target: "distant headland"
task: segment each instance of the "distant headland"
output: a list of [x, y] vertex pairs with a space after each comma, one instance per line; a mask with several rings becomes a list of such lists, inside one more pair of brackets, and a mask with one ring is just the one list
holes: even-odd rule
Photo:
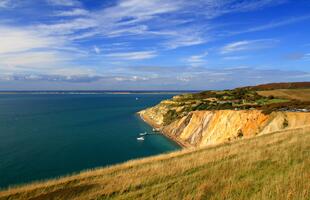
[[0, 91], [0, 94], [174, 94], [191, 93], [195, 93], [200, 92], [197, 90], [32, 90], [20, 90], [12, 91], [8, 90], [6, 91], [2, 90], [4, 91]]

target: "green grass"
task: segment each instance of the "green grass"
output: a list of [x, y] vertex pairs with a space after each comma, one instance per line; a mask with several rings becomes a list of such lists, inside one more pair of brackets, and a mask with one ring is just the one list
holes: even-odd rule
[[290, 102], [290, 100], [284, 99], [259, 99], [261, 100], [257, 100], [256, 103], [259, 105], [264, 105], [277, 103], [281, 103]]
[[290, 99], [291, 100], [293, 99], [303, 101], [309, 101], [310, 99], [310, 90], [309, 88], [307, 89], [282, 89], [274, 90], [258, 91], [258, 94], [266, 97], [271, 96], [271, 95], [278, 98]]
[[233, 90], [213, 91], [207, 91], [191, 94], [185, 94], [176, 96], [159, 104], [159, 105], [168, 108], [165, 110], [169, 110], [172, 112], [164, 114], [164, 125], [168, 125], [184, 116], [188, 115], [191, 111], [212, 110], [246, 110], [255, 109], [262, 110], [265, 115], [275, 111], [280, 111], [284, 109], [290, 110], [301, 109], [310, 109], [310, 89], [294, 89], [259, 91], [247, 88], [238, 88]]
[[305, 200], [310, 198], [310, 130], [296, 130], [271, 134], [249, 139], [245, 139], [230, 143], [198, 149], [185, 150], [165, 155], [132, 161], [119, 165], [89, 171], [76, 175], [40, 183], [36, 183], [0, 192], [0, 199], [128, 199], [236, 199], [241, 200], [258, 199], [288, 199]]

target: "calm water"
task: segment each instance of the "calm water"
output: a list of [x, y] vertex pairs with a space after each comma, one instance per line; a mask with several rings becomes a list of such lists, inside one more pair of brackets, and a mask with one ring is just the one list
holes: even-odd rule
[[[156, 104], [163, 99], [169, 98], [173, 95], [156, 95], [132, 94], [126, 95], [106, 94], [56, 95], [58, 94], [26, 95], [19, 94], [15, 95], [0, 95], [0, 187], [6, 187], [12, 185], [64, 175], [86, 169], [118, 163], [131, 159], [153, 155], [175, 150], [180, 148], [175, 143], [160, 135], [147, 136], [145, 141], [141, 142], [136, 140], [138, 133], [146, 131], [151, 132], [151, 128], [138, 118], [135, 113], [144, 108]], [[139, 97], [138, 102], [135, 97]]]

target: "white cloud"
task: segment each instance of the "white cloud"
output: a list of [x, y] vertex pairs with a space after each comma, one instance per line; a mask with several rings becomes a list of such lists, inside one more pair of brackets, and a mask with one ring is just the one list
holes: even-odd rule
[[179, 33], [175, 34], [175, 38], [169, 40], [169, 41], [165, 43], [165, 47], [166, 45], [168, 49], [175, 49], [181, 47], [191, 46], [198, 45], [205, 43], [206, 43], [206, 39], [205, 39], [201, 36], [198, 34], [191, 34], [186, 31], [182, 31], [182, 29]]
[[77, 0], [47, 0], [48, 3], [52, 5], [59, 6], [79, 6], [80, 4], [81, 3]]
[[287, 2], [287, 0], [248, 0], [244, 1], [236, 0], [221, 0], [223, 1], [215, 0], [197, 0], [195, 1], [183, 1], [183, 4], [189, 9], [195, 9], [195, 13], [201, 15], [205, 16], [206, 18], [211, 19], [227, 14], [232, 13], [242, 12], [246, 12], [259, 9], [264, 7], [278, 5]]
[[106, 56], [114, 59], [125, 60], [142, 60], [152, 58], [157, 56], [157, 53], [154, 51], [140, 51], [136, 52], [132, 52], [114, 53], [106, 54]]
[[[47, 34], [65, 35], [68, 40], [77, 40], [90, 38], [95, 36], [108, 37], [125, 37], [137, 35], [141, 38], [145, 37], [147, 38], [154, 37], [163, 40], [158, 44], [169, 49], [175, 49], [181, 47], [191, 46], [206, 43], [208, 40], [204, 31], [198, 30], [201, 29], [192, 25], [184, 27], [182, 23], [188, 23], [189, 20], [176, 20], [179, 15], [187, 15], [192, 17], [190, 21], [194, 21], [197, 17], [208, 20], [228, 13], [237, 12], [242, 12], [257, 9], [266, 6], [275, 5], [283, 2], [283, 0], [251, 0], [247, 1], [229, 0], [222, 1], [214, 0], [199, 0], [195, 1], [179, 0], [170, 1], [164, 0], [153, 0], [149, 1], [133, 0], [117, 0], [115, 5], [94, 11], [89, 11], [82, 8], [80, 2], [76, 0], [47, 0], [51, 5], [73, 6], [74, 8], [68, 11], [61, 10], [55, 13], [59, 16], [69, 16], [74, 18], [59, 21], [55, 23], [41, 25], [37, 27]], [[208, 27], [207, 23], [204, 24]]]
[[11, 2], [12, 4], [11, 0], [0, 0], [0, 10], [2, 8], [6, 8], [11, 7]]
[[0, 79], [2, 75], [2, 77], [14, 79], [15, 76], [18, 79], [30, 80], [34, 80], [35, 76], [39, 80], [50, 80], [55, 79], [55, 81], [63, 79], [64, 77], [73, 76], [94, 76], [95, 74], [91, 69], [71, 64], [72, 60], [77, 58], [72, 55], [67, 55], [63, 53], [56, 52], [50, 51], [45, 51], [43, 52], [26, 52], [11, 54], [0, 55]]
[[283, 26], [292, 24], [303, 21], [308, 20], [310, 19], [310, 15], [305, 15], [307, 16], [302, 16], [289, 18], [279, 21], [273, 21], [270, 23], [265, 24], [260, 26], [253, 27], [248, 29], [234, 32], [231, 32], [227, 35], [234, 35], [246, 33], [261, 31], [275, 28]]
[[50, 37], [46, 37], [36, 32], [29, 30], [20, 28], [6, 27], [0, 26], [0, 54], [18, 52], [25, 51], [33, 49], [42, 48], [49, 48], [52, 46], [56, 47], [62, 44], [64, 42], [59, 39], [55, 39]]
[[80, 76], [92, 77], [96, 76], [97, 73], [94, 70], [82, 67], [67, 67], [65, 68], [57, 68], [53, 70], [49, 73], [45, 73], [48, 75], [68, 76]]
[[59, 16], [67, 17], [78, 16], [86, 16], [90, 14], [91, 13], [87, 10], [79, 8], [77, 8], [72, 10], [66, 11], [59, 11], [54, 15]]
[[161, 14], [170, 13], [176, 11], [180, 9], [182, 5], [178, 1], [172, 2], [174, 1], [158, 0], [149, 1], [133, 0], [121, 0], [117, 5], [104, 9], [98, 12], [97, 15], [98, 19], [104, 22], [108, 21], [113, 23], [118, 22], [117, 25], [127, 25], [150, 20], [157, 16]]
[[308, 61], [310, 60], [310, 53], [308, 53], [304, 55], [304, 59]]
[[39, 31], [5, 26], [0, 26], [0, 70], [2, 74], [9, 73], [35, 73], [52, 74], [57, 71], [64, 69], [73, 71], [79, 66], [74, 66], [69, 63], [86, 53], [71, 45], [70, 42], [62, 40], [64, 38], [58, 37], [46, 36]]
[[45, 24], [39, 25], [34, 27], [44, 34], [51, 35], [68, 36], [67, 39], [70, 39], [74, 33], [84, 30], [86, 30], [87, 31], [97, 27], [97, 23], [95, 20], [88, 18], [76, 18], [76, 19], [65, 21], [60, 23], [52, 24], [48, 24], [50, 25]]
[[198, 66], [206, 63], [205, 57], [208, 55], [208, 52], [204, 52], [204, 53], [198, 55], [194, 55], [190, 57], [186, 60], [190, 65], [194, 66]]
[[273, 47], [277, 41], [278, 40], [270, 39], [261, 39], [259, 40], [245, 40], [231, 43], [226, 45], [221, 49], [220, 53], [223, 54], [238, 52], [240, 51], [253, 50]]
[[60, 56], [57, 52], [47, 51], [49, 52], [27, 52], [11, 54], [0, 55], [0, 63], [1, 65], [14, 66], [29, 66], [32, 68], [44, 68], [54, 63], [65, 60], [65, 58]]
[[140, 81], [146, 81], [151, 79], [148, 77], [142, 76], [144, 77], [140, 76], [123, 76], [121, 77], [114, 77], [113, 79], [116, 81], [122, 82], [125, 81], [131, 81], [135, 82]]
[[[266, 6], [279, 3], [284, 1], [256, 0], [251, 0], [247, 2], [241, 2], [234, 0], [221, 1], [213, 0], [200, 0], [193, 2], [182, 0], [169, 1], [165, 0], [154, 0], [150, 1], [132, 0], [120, 0], [113, 6], [108, 7], [98, 11], [92, 12], [79, 8], [74, 9], [70, 11], [61, 11], [56, 15], [65, 16], [88, 16], [84, 18], [74, 19], [69, 21], [47, 25], [43, 25], [42, 28], [53, 33], [62, 34], [66, 35], [71, 34], [71, 39], [82, 39], [99, 35], [110, 37], [118, 37], [134, 35], [138, 35], [148, 37], [159, 37], [167, 41], [162, 43], [169, 49], [197, 45], [207, 42], [207, 40], [197, 27], [177, 27], [181, 21], [175, 20], [176, 15], [189, 14], [194, 15], [193, 21], [198, 14], [200, 17], [213, 18], [232, 12], [241, 12], [260, 8]], [[76, 5], [77, 1], [54, 0], [50, 0], [53, 4], [62, 5]], [[158, 31], [151, 30], [155, 27], [161, 27]], [[170, 14], [165, 16], [164, 22], [162, 16], [166, 14]], [[177, 29], [177, 31], [170, 31], [173, 29]], [[83, 33], [78, 32], [83, 29]]]
[[94, 46], [93, 49], [96, 54], [100, 54], [101, 53], [101, 49], [96, 46]]
[[249, 41], [241, 41], [237, 42], [231, 43], [227, 45], [222, 48], [222, 53], [228, 53], [238, 51], [249, 49], [249, 45], [253, 42]]
[[247, 56], [227, 56], [222, 59], [226, 60], [242, 60], [247, 58]]
[[[29, 22], [27, 27], [14, 28], [0, 26], [0, 62], [1, 74], [15, 72], [26, 74], [28, 79], [43, 79], [52, 74], [53, 77], [48, 80], [60, 80], [54, 76], [66, 75], [72, 81], [74, 76], [78, 76], [78, 80], [88, 81], [88, 77], [98, 73], [98, 76], [104, 76], [99, 72], [90, 70], [90, 66], [85, 67], [75, 65], [79, 61], [79, 54], [84, 54], [88, 58], [98, 59], [98, 66], [104, 66], [114, 62], [119, 66], [124, 64], [128, 65], [132, 61], [148, 59], [156, 57], [160, 52], [146, 49], [170, 49], [203, 44], [209, 41], [210, 35], [208, 31], [213, 29], [210, 24], [212, 19], [229, 13], [244, 12], [283, 2], [278, 0], [251, 0], [247, 1], [231, 0], [198, 0], [194, 1], [180, 0], [144, 0], [119, 0], [107, 7], [94, 10], [86, 10], [80, 2], [75, 0], [45, 0], [52, 6], [52, 13], [46, 13], [50, 18], [41, 21], [40, 25]], [[205, 79], [205, 75], [216, 80], [229, 79], [223, 73], [200, 70], [194, 71], [190, 69], [175, 68], [171, 82], [176, 81], [175, 76], [182, 82], [186, 82], [191, 79]], [[223, 53], [255, 49], [268, 47], [272, 41], [245, 40], [229, 44], [222, 49]], [[83, 42], [95, 37], [109, 41], [113, 36], [116, 41], [129, 41], [129, 45], [123, 50], [121, 46], [101, 49], [96, 46], [78, 46]], [[200, 65], [206, 62], [207, 53], [190, 56], [186, 61], [193, 66]], [[140, 71], [120, 76], [112, 75], [121, 79], [133, 81], [142, 81]], [[157, 44], [150, 46], [143, 46], [143, 50], [133, 44], [138, 43], [145, 39], [156, 39]], [[170, 73], [157, 73], [155, 78], [149, 75], [148, 80], [159, 79], [164, 76], [166, 83], [171, 79]], [[118, 73], [117, 69], [105, 67], [103, 73]], [[0, 0], [0, 7], [6, 3], [12, 0]], [[160, 69], [168, 72], [171, 69]], [[95, 42], [100, 46], [105, 44]], [[95, 57], [94, 53], [101, 54]]]

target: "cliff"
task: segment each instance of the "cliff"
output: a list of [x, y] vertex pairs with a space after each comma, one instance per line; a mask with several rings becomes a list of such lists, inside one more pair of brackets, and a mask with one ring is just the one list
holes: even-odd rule
[[190, 112], [184, 116], [176, 119], [172, 122], [168, 124], [165, 124], [165, 117], [169, 111], [169, 106], [162, 103], [154, 107], [139, 112], [141, 118], [154, 127], [161, 129], [162, 133], [171, 138], [180, 144], [185, 147], [198, 147], [226, 142], [254, 136], [288, 130], [300, 129], [305, 128], [310, 126], [310, 113], [306, 112], [273, 112], [270, 114], [265, 114], [260, 110], [216, 110], [194, 111]]

